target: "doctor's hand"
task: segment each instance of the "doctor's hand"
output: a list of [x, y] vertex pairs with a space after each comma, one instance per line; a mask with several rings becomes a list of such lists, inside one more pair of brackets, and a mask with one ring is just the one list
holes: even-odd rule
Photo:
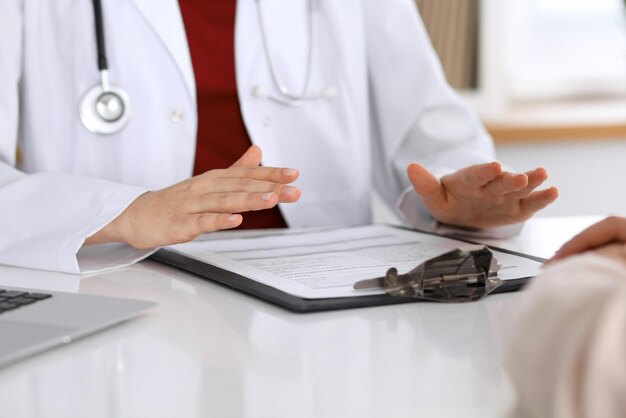
[[258, 147], [252, 145], [238, 161], [229, 168], [212, 170], [186, 180], [164, 189], [145, 193], [137, 198], [116, 218], [101, 230], [86, 240], [86, 244], [110, 242], [123, 242], [139, 249], [147, 249], [190, 241], [203, 233], [238, 227], [242, 222], [242, 212], [270, 209], [280, 203], [289, 203], [297, 201], [301, 194], [299, 188], [287, 185], [296, 180], [299, 174], [297, 170], [286, 168], [260, 167], [261, 151]]
[[535, 213], [556, 200], [559, 192], [554, 187], [539, 191], [534, 190], [548, 178], [545, 169], [540, 168], [524, 173], [512, 173], [503, 171], [498, 162], [470, 166], [443, 177], [439, 180], [421, 165], [414, 163], [409, 165], [407, 169], [408, 176], [415, 190], [422, 199], [425, 206], [434, 218], [440, 222], [466, 228], [488, 228], [517, 223], [527, 220]]

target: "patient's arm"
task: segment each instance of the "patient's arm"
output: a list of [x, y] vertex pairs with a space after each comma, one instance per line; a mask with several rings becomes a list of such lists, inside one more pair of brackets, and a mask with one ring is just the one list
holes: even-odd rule
[[[518, 415], [526, 418], [543, 417], [562, 418], [566, 417], [611, 418], [623, 417], [626, 410], [626, 289], [626, 243], [614, 243], [551, 264], [535, 278], [511, 312], [514, 320], [508, 328], [511, 334], [507, 339], [506, 356], [507, 369], [516, 387], [518, 395]], [[594, 226], [574, 240], [575, 246], [566, 247], [567, 254], [617, 239], [621, 236], [615, 227], [626, 223], [612, 219]]]

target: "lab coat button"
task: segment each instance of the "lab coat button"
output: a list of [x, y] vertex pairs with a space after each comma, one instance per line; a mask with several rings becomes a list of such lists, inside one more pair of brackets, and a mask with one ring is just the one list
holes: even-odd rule
[[262, 121], [263, 126], [267, 128], [271, 126], [272, 122], [272, 120], [271, 116], [265, 116]]
[[181, 121], [183, 117], [183, 112], [180, 110], [174, 110], [173, 112], [172, 110], [171, 117], [172, 121], [176, 123]]

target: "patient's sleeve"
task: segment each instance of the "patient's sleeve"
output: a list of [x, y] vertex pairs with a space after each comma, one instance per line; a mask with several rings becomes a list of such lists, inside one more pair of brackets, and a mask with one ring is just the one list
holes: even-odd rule
[[517, 415], [524, 417], [561, 417], [610, 418], [624, 417], [626, 412], [626, 244], [615, 244], [596, 251], [569, 258], [550, 266], [534, 280], [513, 313], [515, 318], [511, 325], [511, 334], [507, 343], [506, 364], [518, 392]]

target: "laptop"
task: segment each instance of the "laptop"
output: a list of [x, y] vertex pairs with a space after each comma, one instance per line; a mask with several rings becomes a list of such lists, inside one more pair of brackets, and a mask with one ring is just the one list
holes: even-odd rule
[[108, 327], [136, 316], [157, 305], [153, 302], [98, 296], [57, 292], [43, 292], [0, 285], [0, 368], [16, 361], [56, 346], [65, 344], [94, 332]]

